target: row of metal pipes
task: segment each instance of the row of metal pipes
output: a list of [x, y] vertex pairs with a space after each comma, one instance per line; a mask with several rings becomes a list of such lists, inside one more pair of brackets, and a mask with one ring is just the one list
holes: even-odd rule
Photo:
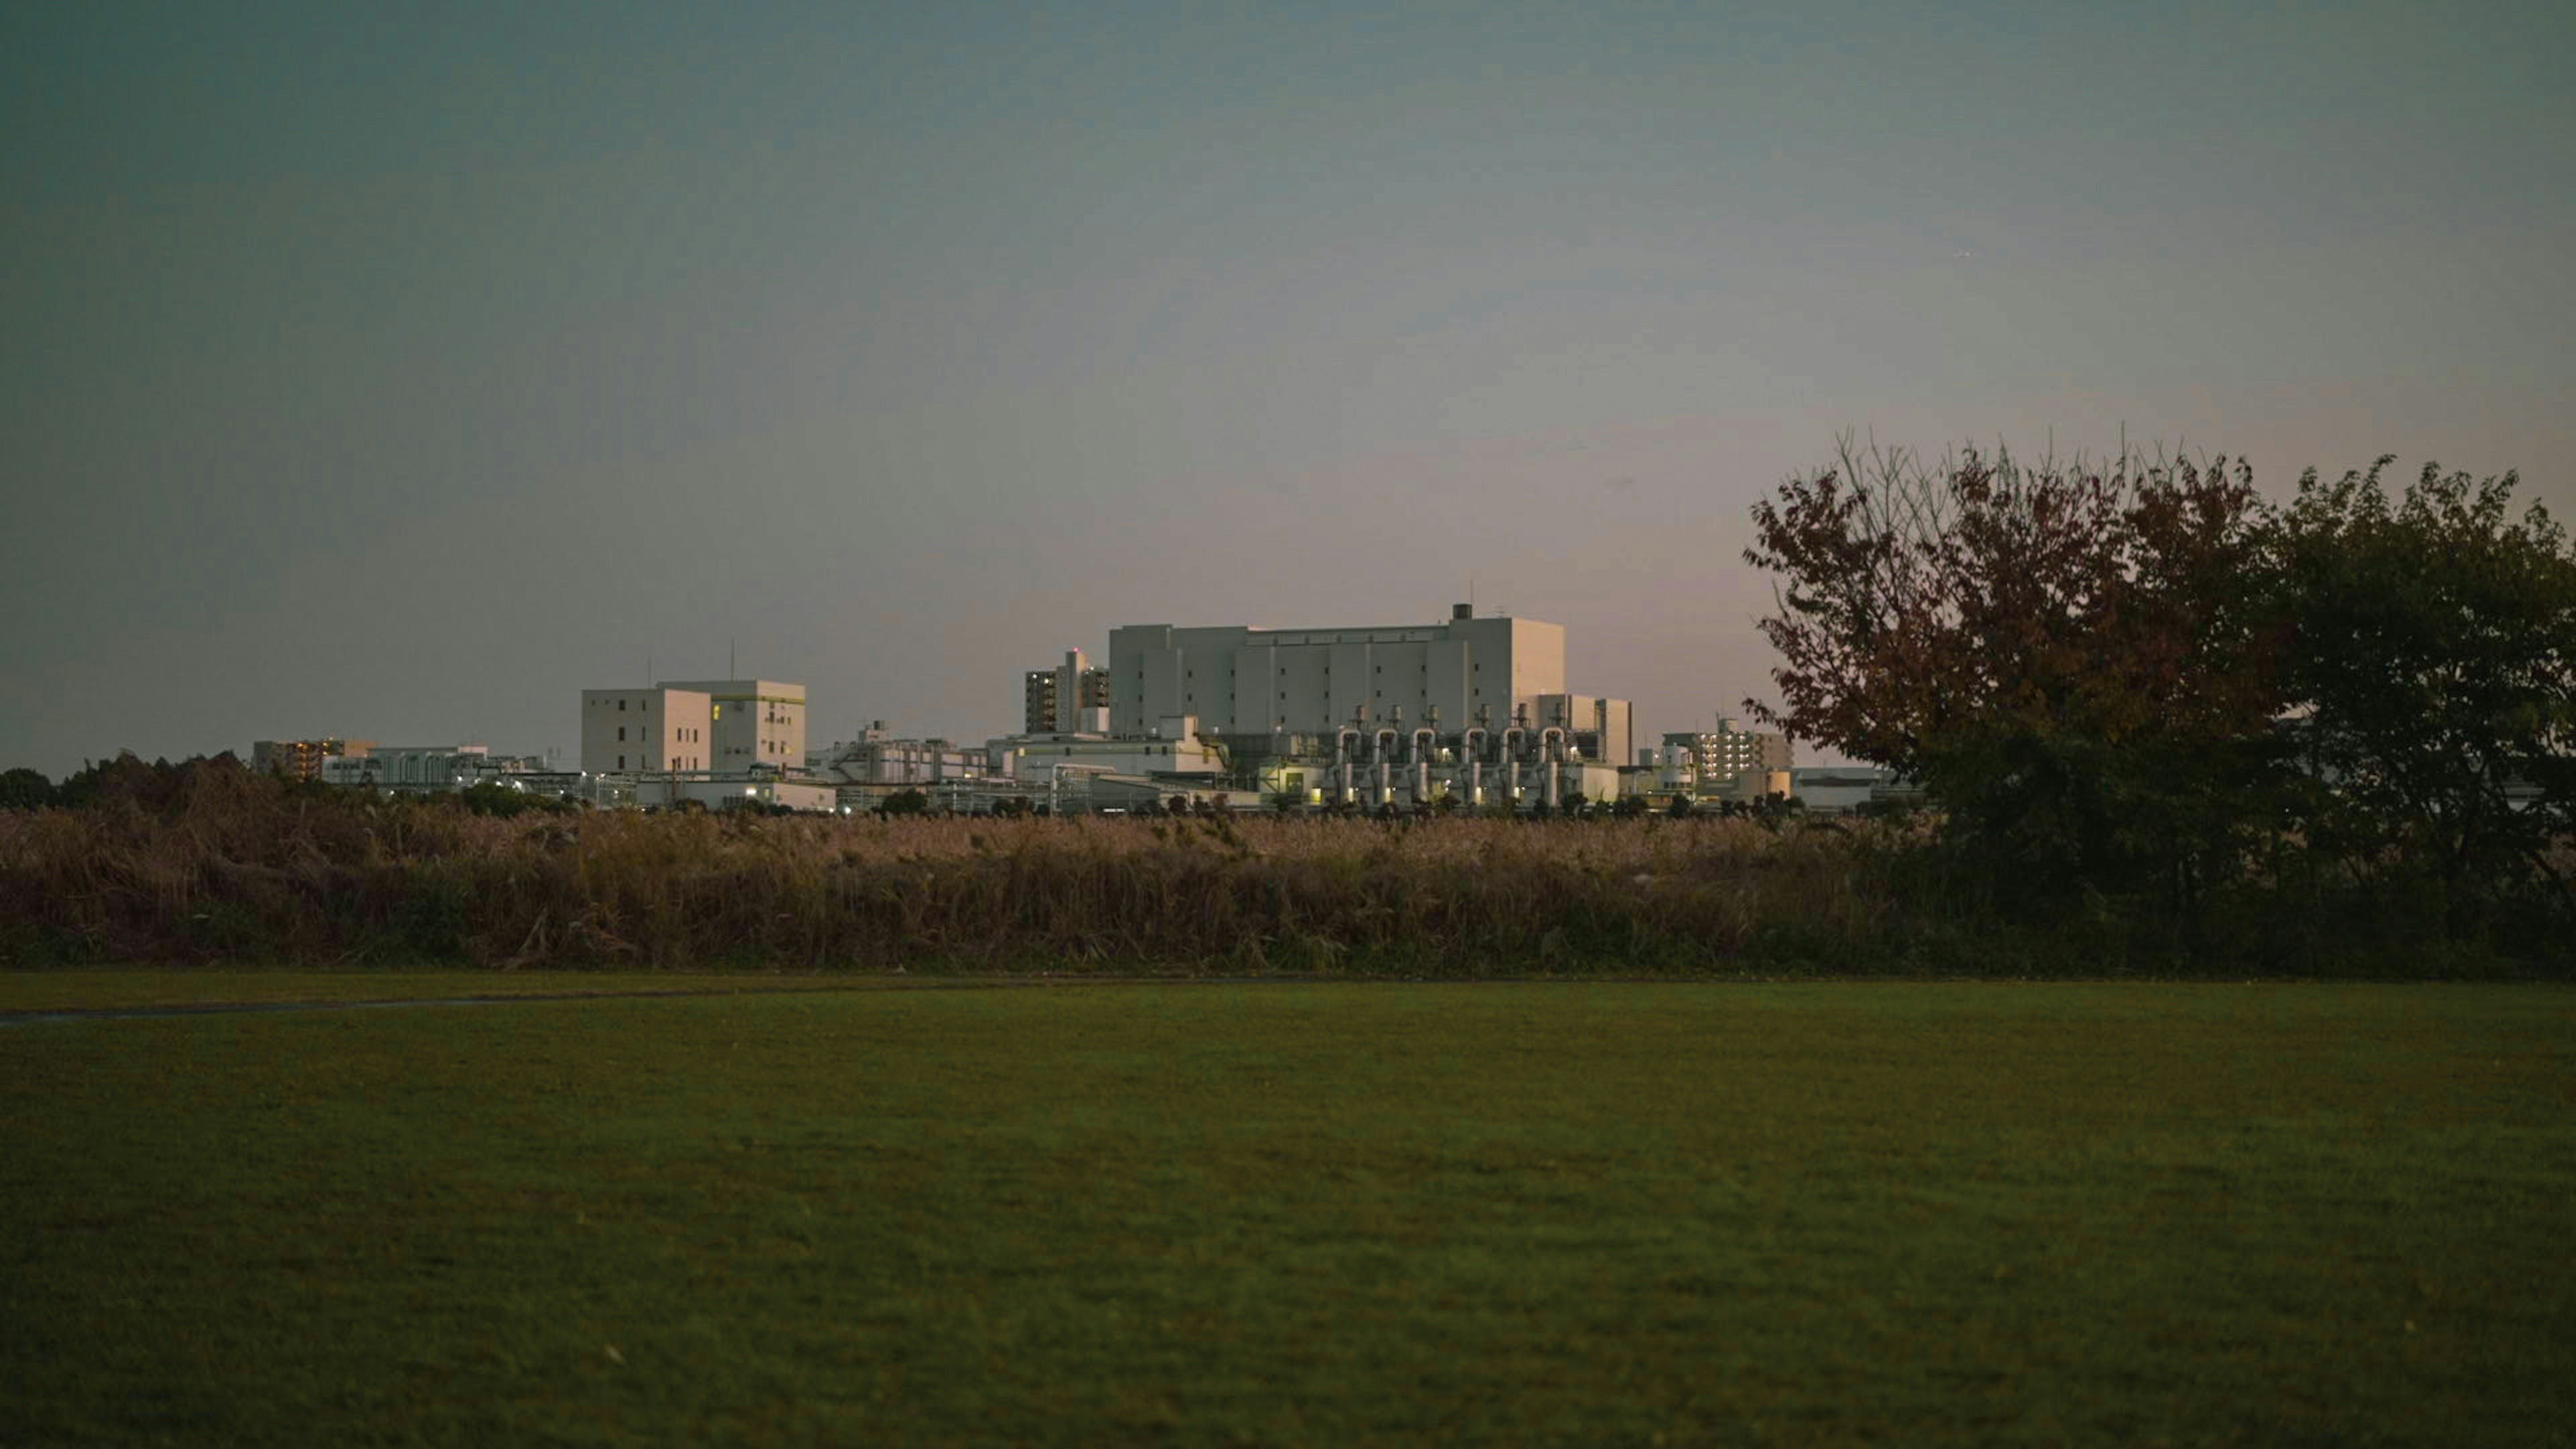
[[[1543, 802], [1552, 811], [1561, 806], [1562, 766], [1577, 757], [1568, 730], [1555, 725], [1532, 728], [1513, 724], [1497, 732], [1474, 726], [1461, 733], [1459, 765], [1470, 804], [1483, 802], [1483, 774], [1490, 752], [1493, 764], [1505, 771], [1504, 786], [1516, 792], [1522, 766], [1543, 767]], [[1345, 725], [1336, 733], [1334, 770], [1338, 799], [1354, 804], [1358, 800], [1356, 774], [1365, 740], [1368, 759], [1375, 769], [1375, 801], [1392, 804], [1399, 742], [1406, 746], [1404, 764], [1410, 772], [1413, 803], [1427, 806], [1432, 800], [1431, 769], [1439, 749], [1439, 732], [1429, 725], [1403, 730], [1391, 726], [1368, 730]]]

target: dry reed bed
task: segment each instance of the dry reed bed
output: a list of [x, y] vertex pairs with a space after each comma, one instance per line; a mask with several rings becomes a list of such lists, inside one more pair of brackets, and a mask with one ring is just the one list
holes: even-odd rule
[[1888, 870], [1900, 838], [1874, 827], [1765, 829], [1745, 821], [1248, 820], [861, 820], [599, 814], [498, 819], [432, 805], [283, 796], [256, 783], [214, 781], [163, 807], [0, 812], [0, 964], [126, 960], [244, 960], [333, 965], [458, 960], [494, 967], [761, 965], [775, 968], [1366, 971], [1456, 975], [1532, 970], [1692, 970], [1725, 964], [1780, 938], [1873, 948], [1896, 928]]

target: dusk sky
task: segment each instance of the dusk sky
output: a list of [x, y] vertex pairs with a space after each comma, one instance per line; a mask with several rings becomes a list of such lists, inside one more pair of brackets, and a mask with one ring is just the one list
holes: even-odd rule
[[1, 763], [62, 774], [120, 749], [173, 758], [321, 734], [576, 757], [579, 689], [738, 673], [806, 683], [818, 746], [881, 717], [897, 732], [975, 741], [1019, 727], [1019, 673], [1130, 624], [1385, 625], [1439, 620], [1454, 600], [1565, 625], [1571, 688], [1634, 699], [1641, 742], [1767, 692], [1766, 581], [1741, 563], [1750, 503], [1853, 429], [1933, 451], [1965, 439], [2098, 452], [2118, 441], [2249, 454], [2270, 493], [2377, 457], [2525, 476], [2525, 494], [2576, 514], [2576, 7], [2483, 5], [1137, 6], [33, 4], [0, 10], [0, 427]]

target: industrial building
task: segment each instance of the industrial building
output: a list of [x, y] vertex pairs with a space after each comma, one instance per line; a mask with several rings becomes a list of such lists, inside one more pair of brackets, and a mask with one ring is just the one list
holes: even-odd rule
[[643, 689], [594, 689], [582, 691], [582, 770], [595, 774], [710, 772], [722, 774], [801, 769], [805, 761], [806, 693], [803, 685], [766, 680], [671, 681]]
[[665, 686], [644, 689], [597, 689], [581, 691], [581, 770], [596, 776], [706, 770], [712, 745], [713, 706], [705, 692]]
[[1502, 616], [1479, 618], [1461, 604], [1446, 621], [1419, 625], [1286, 629], [1234, 626], [1128, 625], [1112, 630], [1105, 668], [1072, 650], [1057, 668], [1023, 675], [1025, 732], [987, 744], [995, 789], [1013, 781], [1058, 802], [1122, 800], [1156, 790], [1203, 800], [1220, 793], [1239, 806], [1282, 800], [1360, 808], [1564, 804], [1619, 794], [1632, 731], [1628, 701], [1571, 693], [1566, 687], [1562, 625]]
[[586, 777], [609, 780], [617, 798], [646, 806], [669, 806], [689, 802], [715, 809], [752, 804], [811, 810], [834, 809], [837, 797], [832, 784], [806, 779], [806, 689], [800, 684], [761, 679], [661, 682], [647, 688], [581, 690], [581, 769]]
[[1477, 617], [1462, 603], [1445, 622], [1413, 626], [1291, 629], [1130, 625], [1111, 631], [1109, 655], [1109, 734], [1138, 737], [1164, 717], [1194, 716], [1241, 754], [1291, 752], [1267, 742], [1295, 737], [1331, 738], [1343, 729], [1428, 728], [1448, 738], [1473, 730], [1562, 729], [1570, 752], [1592, 761], [1626, 761], [1630, 747], [1629, 702], [1566, 692], [1562, 625], [1502, 616]]
[[662, 689], [705, 694], [709, 708], [707, 751], [700, 767], [728, 773], [763, 768], [780, 771], [800, 770], [806, 759], [806, 688], [801, 684], [758, 679], [666, 682]]
[[478, 784], [510, 782], [548, 773], [549, 767], [541, 757], [496, 755], [479, 742], [430, 745], [372, 745], [364, 754], [346, 754], [323, 759], [314, 778], [329, 784], [364, 787], [397, 792], [433, 792], [465, 789]]

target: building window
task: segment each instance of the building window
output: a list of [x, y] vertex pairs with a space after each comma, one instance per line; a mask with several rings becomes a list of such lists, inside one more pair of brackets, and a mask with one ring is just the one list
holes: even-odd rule
[[626, 768], [626, 757], [622, 754], [617, 755], [617, 768], [622, 771]]
[[628, 703], [624, 698], [620, 698], [617, 702], [619, 711], [623, 712], [627, 709]]

